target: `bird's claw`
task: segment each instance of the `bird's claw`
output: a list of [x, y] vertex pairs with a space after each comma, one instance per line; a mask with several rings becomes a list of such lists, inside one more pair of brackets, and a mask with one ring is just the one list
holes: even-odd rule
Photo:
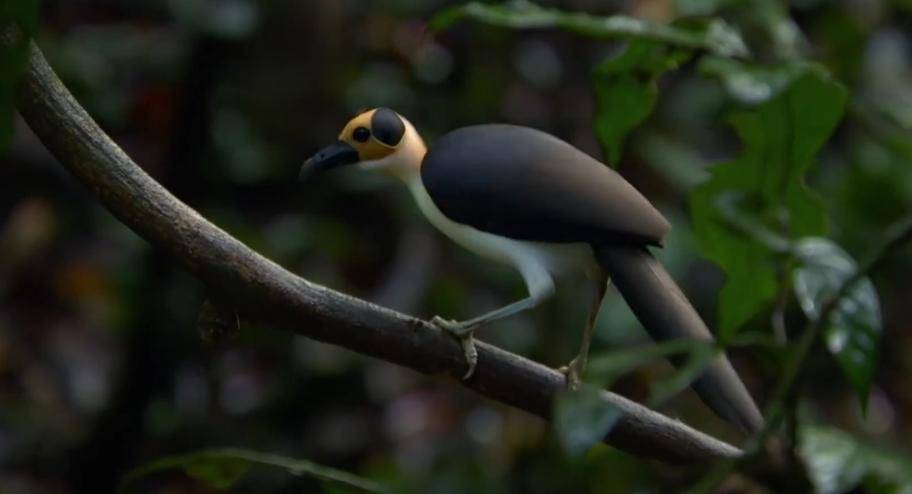
[[450, 332], [455, 332], [458, 328], [458, 321], [446, 319], [436, 314], [430, 321], [431, 324], [443, 330]]
[[557, 369], [560, 372], [565, 375], [568, 389], [572, 391], [575, 391], [579, 389], [582, 383], [581, 374], [582, 370], [577, 358], [574, 358], [570, 363]]
[[478, 355], [476, 347], [473, 338], [473, 332], [469, 332], [460, 338], [461, 343], [464, 353], [468, 366], [468, 368], [462, 379], [467, 381], [473, 374], [477, 365]]
[[439, 316], [435, 316], [429, 321], [435, 326], [443, 330], [452, 334], [460, 340], [468, 367], [467, 371], [461, 379], [467, 380], [474, 374], [478, 359], [478, 353], [473, 339], [474, 327], [469, 327], [456, 321], [445, 319]]

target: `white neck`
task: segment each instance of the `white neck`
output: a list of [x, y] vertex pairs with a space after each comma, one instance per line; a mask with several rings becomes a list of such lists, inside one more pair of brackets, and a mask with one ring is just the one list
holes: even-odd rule
[[425, 143], [412, 124], [406, 119], [400, 116], [404, 122], [406, 130], [401, 143], [395, 152], [380, 160], [363, 164], [367, 168], [377, 168], [393, 175], [408, 184], [415, 180], [420, 180], [420, 174], [421, 164], [427, 152]]
[[463, 230], [470, 229], [457, 224], [446, 218], [433, 202], [424, 185], [421, 178], [421, 164], [428, 150], [423, 140], [414, 127], [408, 120], [400, 116], [405, 124], [406, 130], [401, 143], [395, 152], [380, 160], [362, 163], [363, 168], [374, 169], [388, 173], [396, 177], [405, 183], [422, 213], [439, 229], [449, 236], [459, 241], [465, 236]]
[[384, 169], [398, 178], [405, 183], [422, 213], [439, 229], [451, 237], [455, 225], [442, 214], [431, 199], [422, 181], [421, 174], [421, 168], [422, 162], [427, 152], [427, 148], [423, 140], [414, 127], [408, 120], [400, 116], [405, 124], [406, 130], [403, 140], [396, 152], [384, 160], [389, 160]]
[[421, 164], [427, 152], [425, 143], [414, 127], [407, 119], [403, 118], [406, 126], [406, 132], [402, 144], [395, 154], [398, 162], [397, 166], [391, 167], [391, 171], [402, 181], [406, 184], [413, 197], [423, 214], [438, 228], [443, 228], [440, 221], [443, 217], [432, 201], [422, 181], [421, 174]]

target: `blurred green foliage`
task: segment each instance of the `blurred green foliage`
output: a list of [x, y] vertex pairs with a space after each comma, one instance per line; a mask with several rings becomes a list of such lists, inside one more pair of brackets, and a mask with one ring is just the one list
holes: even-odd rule
[[306, 460], [290, 458], [274, 454], [267, 454], [243, 449], [234, 448], [230, 449], [210, 449], [183, 455], [161, 458], [132, 471], [125, 476], [121, 485], [121, 491], [125, 491], [144, 477], [163, 471], [177, 469], [182, 470], [189, 476], [216, 490], [227, 490], [232, 486], [254, 466], [267, 466], [282, 469], [295, 476], [310, 476], [331, 484], [337, 484], [363, 492], [379, 493], [390, 492], [388, 488], [378, 483]]
[[746, 232], [737, 232], [731, 216], [749, 216], [763, 226], [789, 239], [824, 234], [825, 220], [822, 204], [805, 187], [804, 178], [813, 158], [840, 120], [845, 98], [845, 90], [822, 74], [811, 71], [788, 84], [781, 93], [754, 109], [746, 110], [732, 117], [732, 123], [744, 144], [744, 151], [736, 160], [713, 166], [710, 179], [693, 190], [690, 199], [695, 234], [702, 253], [726, 271], [727, 281], [720, 294], [719, 330], [721, 338], [728, 338], [749, 319], [776, 297], [778, 286], [776, 267], [770, 258], [776, 252]]
[[809, 425], [801, 428], [799, 442], [799, 452], [806, 463], [814, 486], [822, 494], [832, 494], [850, 492], [863, 486], [864, 490], [873, 494], [908, 492], [912, 485], [912, 462], [909, 457], [860, 440], [836, 428]]
[[665, 71], [675, 69], [689, 58], [690, 54], [683, 50], [675, 49], [650, 41], [631, 41], [623, 53], [600, 64], [593, 73], [596, 102], [594, 129], [604, 149], [607, 163], [615, 167], [619, 164], [624, 137], [632, 130], [642, 123], [654, 110], [659, 95], [657, 80]]
[[37, 31], [39, 0], [17, 0], [0, 4], [0, 29], [6, 30], [16, 26], [19, 33], [8, 32], [0, 32], [4, 36], [15, 36], [15, 42], [0, 44], [0, 156], [4, 153], [13, 133], [13, 121], [15, 104], [14, 93], [18, 80], [26, 66], [29, 49], [28, 45], [29, 37]]
[[[827, 322], [824, 335], [828, 348], [836, 357], [846, 376], [858, 394], [863, 411], [866, 407], [878, 360], [881, 332], [881, 314], [878, 296], [869, 278], [862, 278], [841, 300]], [[810, 319], [820, 319], [823, 304], [829, 299], [837, 295], [842, 285], [856, 273], [858, 266], [844, 251], [827, 239], [806, 238], [795, 246], [795, 255], [800, 264], [794, 271], [794, 286], [796, 295], [803, 311]]]
[[429, 30], [439, 31], [464, 18], [469, 18], [490, 24], [519, 29], [540, 28], [563, 28], [579, 34], [599, 38], [643, 39], [693, 49], [704, 49], [722, 56], [744, 56], [749, 53], [740, 36], [719, 18], [685, 26], [671, 26], [622, 15], [605, 17], [593, 16], [578, 12], [568, 12], [544, 7], [527, 0], [511, 0], [501, 4], [490, 4], [471, 2], [443, 11], [430, 21]]
[[577, 390], [565, 392], [557, 398], [554, 407], [554, 425], [558, 439], [569, 456], [578, 457], [585, 453], [602, 440], [621, 416], [620, 410], [610, 406], [606, 406], [600, 396], [603, 392], [601, 387], [584, 384]]

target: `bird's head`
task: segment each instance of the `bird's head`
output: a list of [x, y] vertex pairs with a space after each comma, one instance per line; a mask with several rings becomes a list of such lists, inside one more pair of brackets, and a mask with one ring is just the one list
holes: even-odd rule
[[347, 123], [339, 135], [337, 141], [320, 150], [303, 164], [299, 176], [302, 181], [316, 173], [347, 165], [358, 164], [361, 168], [369, 170], [382, 170], [401, 176], [417, 169], [426, 150], [423, 142], [411, 124], [396, 112], [387, 108], [377, 108], [361, 113]]

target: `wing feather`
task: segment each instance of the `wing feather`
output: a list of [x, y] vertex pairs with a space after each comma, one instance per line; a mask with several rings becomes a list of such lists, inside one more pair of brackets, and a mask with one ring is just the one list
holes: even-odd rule
[[431, 198], [444, 215], [455, 221], [484, 231], [517, 239], [549, 242], [632, 243], [660, 245], [670, 227], [668, 222], [639, 192], [614, 170], [558, 138], [532, 128], [501, 124], [492, 124], [461, 128], [442, 136], [431, 148], [423, 160], [421, 174], [422, 180]]

